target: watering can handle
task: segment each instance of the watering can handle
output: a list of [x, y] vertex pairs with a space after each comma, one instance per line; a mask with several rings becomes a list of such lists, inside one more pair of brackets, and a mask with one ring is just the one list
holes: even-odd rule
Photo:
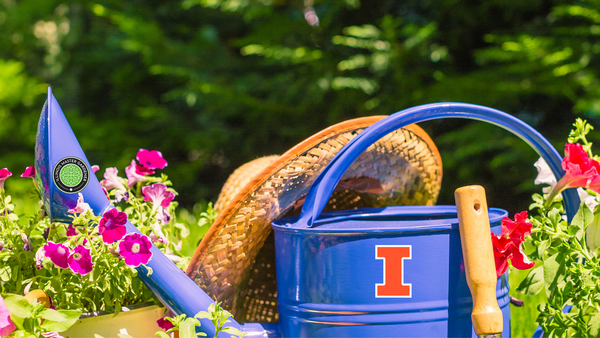
[[[384, 136], [393, 131], [413, 123], [445, 118], [462, 118], [483, 121], [493, 124], [509, 131], [518, 136], [528, 144], [547, 162], [558, 181], [564, 174], [561, 164], [562, 158], [553, 146], [540, 134], [534, 129], [522, 121], [506, 113], [487, 107], [462, 103], [436, 103], [414, 107], [398, 112], [383, 119], [370, 126], [353, 139], [343, 148], [339, 152], [315, 180], [308, 193], [298, 222], [312, 227], [332, 194], [336, 185], [347, 169], [362, 152]], [[567, 189], [563, 194], [567, 214], [569, 221], [573, 218], [579, 208], [580, 200], [575, 189]]]

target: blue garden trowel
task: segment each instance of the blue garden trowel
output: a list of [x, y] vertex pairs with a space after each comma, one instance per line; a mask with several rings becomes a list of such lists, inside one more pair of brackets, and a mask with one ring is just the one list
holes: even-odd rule
[[[76, 206], [79, 192], [83, 195], [84, 201], [90, 205], [95, 215], [100, 215], [113, 208], [103, 191], [96, 176], [90, 169], [90, 165], [59, 105], [49, 87], [47, 99], [42, 111], [38, 126], [35, 153], [36, 183], [41, 192], [45, 208], [52, 221], [71, 222], [68, 211]], [[213, 300], [160, 251], [157, 247], [153, 246], [151, 250], [153, 255], [147, 266], [153, 270], [148, 276], [148, 269], [143, 266], [137, 268], [139, 277], [169, 310], [178, 315], [184, 313], [191, 318], [200, 311], [206, 311]], [[241, 325], [231, 318], [228, 324], [253, 337], [265, 337], [277, 335], [276, 331], [272, 331], [259, 324], [249, 324]], [[212, 337], [216, 331], [212, 322], [202, 318], [200, 330]], [[126, 225], [127, 231], [140, 233], [138, 229], [128, 221]], [[226, 333], [220, 333], [218, 337], [231, 337]]]

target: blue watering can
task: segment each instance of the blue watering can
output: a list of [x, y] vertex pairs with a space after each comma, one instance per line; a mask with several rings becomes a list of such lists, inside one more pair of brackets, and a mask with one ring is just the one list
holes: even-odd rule
[[[510, 131], [528, 143], [549, 165], [558, 180], [564, 173], [560, 164], [562, 158], [549, 142], [530, 126], [507, 114], [490, 108], [462, 103], [438, 103], [407, 109], [381, 120], [365, 130], [349, 142], [326, 167], [315, 181], [307, 196], [300, 216], [277, 221], [273, 225], [275, 236], [280, 323], [272, 324], [247, 323], [242, 325], [234, 320], [227, 324], [247, 333], [247, 337], [294, 337], [298, 336], [339, 337], [439, 336], [460, 337], [475, 336], [470, 317], [472, 303], [463, 268], [456, 206], [392, 207], [321, 213], [343, 173], [366, 148], [390, 132], [413, 123], [442, 118], [464, 118], [488, 122]], [[106, 197], [59, 105], [50, 90], [39, 121], [36, 145], [36, 182], [41, 192], [47, 212], [53, 221], [70, 222], [67, 210], [76, 207], [79, 192], [98, 216], [114, 207]], [[206, 310], [213, 300], [159, 250], [152, 246], [153, 258], [147, 265], [154, 272], [149, 276], [145, 266], [138, 267], [138, 276], [171, 312], [191, 316]], [[386, 294], [382, 287], [385, 283], [385, 248], [397, 248], [402, 252], [403, 277], [399, 279], [400, 293]], [[503, 314], [505, 335], [509, 335], [508, 274], [498, 279], [496, 295]], [[563, 192], [568, 218], [572, 219], [579, 206], [579, 198], [574, 189]], [[489, 219], [492, 231], [499, 233], [501, 220], [507, 213], [502, 209], [489, 208]], [[216, 329], [209, 320], [202, 318], [200, 330], [213, 337]], [[127, 232], [140, 232], [127, 221]], [[228, 333], [220, 333], [218, 337], [229, 337]]]

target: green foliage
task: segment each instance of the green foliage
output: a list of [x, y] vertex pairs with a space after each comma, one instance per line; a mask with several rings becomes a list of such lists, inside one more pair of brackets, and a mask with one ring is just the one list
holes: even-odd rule
[[15, 337], [29, 337], [42, 338], [41, 333], [50, 332], [61, 332], [65, 331], [75, 323], [79, 318], [82, 312], [78, 310], [56, 310], [45, 308], [45, 304], [34, 301], [32, 305], [22, 296], [14, 294], [2, 294], [4, 303], [10, 312], [10, 316], [13, 323], [17, 326], [17, 330], [12, 333]]

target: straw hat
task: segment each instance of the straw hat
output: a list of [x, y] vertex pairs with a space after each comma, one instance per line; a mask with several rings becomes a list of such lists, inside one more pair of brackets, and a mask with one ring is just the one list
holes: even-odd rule
[[[299, 213], [303, 200], [311, 185], [321, 171], [344, 145], [364, 129], [386, 116], [373, 116], [346, 121], [325, 129], [302, 142], [281, 156], [270, 156], [257, 159], [237, 169], [226, 182], [215, 206], [219, 214], [196, 250], [186, 273], [212, 297], [233, 313], [239, 322], [278, 322], [274, 242], [270, 223], [281, 217]], [[436, 146], [425, 132], [417, 125], [411, 125], [389, 134], [367, 149], [351, 166], [342, 178], [325, 210], [340, 210], [365, 207], [380, 207], [394, 205], [434, 205], [437, 199], [442, 177], [442, 162]]]

